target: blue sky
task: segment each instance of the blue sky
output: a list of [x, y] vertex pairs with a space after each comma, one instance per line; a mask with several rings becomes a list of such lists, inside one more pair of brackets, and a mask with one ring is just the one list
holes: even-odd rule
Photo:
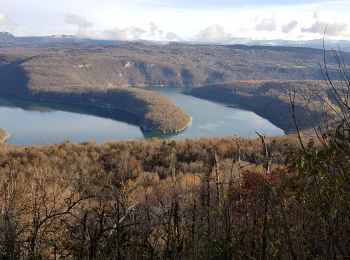
[[17, 35], [40, 35], [69, 34], [87, 38], [126, 40], [135, 40], [139, 39], [163, 41], [184, 41], [234, 43], [237, 39], [270, 40], [274, 39], [297, 40], [307, 40], [321, 38], [323, 31], [328, 23], [327, 37], [334, 39], [350, 39], [350, 25], [348, 17], [350, 13], [350, 0], [321, 0], [317, 1], [309, 0], [304, 1], [250, 0], [219, 0], [213, 1], [203, 0], [64, 0], [0, 0], [0, 31], [8, 31]]

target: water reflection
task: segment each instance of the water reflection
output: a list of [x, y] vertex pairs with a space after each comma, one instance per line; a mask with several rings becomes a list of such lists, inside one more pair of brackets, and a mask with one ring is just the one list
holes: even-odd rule
[[30, 145], [35, 144], [52, 143], [56, 143], [68, 140], [76, 142], [81, 142], [90, 140], [94, 140], [100, 143], [108, 141], [134, 139], [145, 139], [139, 127], [138, 118], [132, 114], [117, 110], [81, 107], [66, 106], [58, 104], [53, 104], [40, 102], [26, 101], [10, 97], [4, 97], [3, 94], [0, 98], [0, 122], [1, 127], [7, 130], [11, 136], [7, 143]]
[[[267, 120], [250, 111], [244, 110], [238, 107], [234, 104], [229, 104], [210, 101], [199, 98], [189, 95], [189, 88], [174, 88], [169, 87], [165, 88], [148, 88], [164, 94], [167, 96], [188, 113], [190, 114], [193, 120], [190, 128], [185, 131], [169, 137], [173, 139], [179, 139], [209, 137], [223, 137], [237, 135], [237, 136], [252, 137], [256, 137], [256, 131], [267, 136], [281, 135], [284, 134], [283, 130], [275, 126]], [[158, 136], [155, 134], [151, 134], [151, 136]]]
[[114, 109], [78, 106], [69, 106], [45, 102], [36, 102], [23, 100], [4, 95], [0, 95], [0, 127], [6, 129], [11, 135], [8, 143], [28, 145], [32, 144], [55, 143], [67, 140], [78, 142], [93, 140], [99, 143], [116, 140], [142, 140], [154, 137], [174, 139], [198, 138], [219, 136], [219, 137], [235, 135], [249, 137], [256, 136], [255, 130], [266, 135], [280, 135], [284, 132], [265, 119], [252, 112], [240, 109], [231, 105], [213, 102], [187, 95], [185, 89], [175, 88], [167, 88], [157, 89], [151, 88], [166, 95], [189, 114], [193, 119], [191, 127], [180, 133], [167, 135], [148, 133], [143, 133], [140, 129], [138, 119], [135, 115]]
[[43, 102], [19, 99], [9, 95], [4, 94], [0, 94], [0, 107], [16, 108], [20, 108], [26, 111], [38, 112], [47, 113], [53, 113], [59, 111], [64, 111], [79, 114], [91, 115], [100, 117], [108, 119], [112, 119], [118, 121], [122, 121], [137, 126], [139, 125], [139, 121], [138, 117], [130, 113], [115, 109], [103, 108], [84, 106], [72, 106], [55, 103]]

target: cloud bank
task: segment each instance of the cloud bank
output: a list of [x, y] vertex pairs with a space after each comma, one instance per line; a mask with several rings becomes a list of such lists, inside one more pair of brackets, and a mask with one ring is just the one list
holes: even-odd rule
[[295, 29], [298, 24], [298, 22], [296, 21], [292, 21], [288, 23], [283, 25], [282, 28], [282, 32], [284, 33], [288, 33], [292, 31], [294, 29]]
[[172, 32], [168, 32], [168, 34], [167, 32], [164, 38], [165, 41], [180, 41], [181, 39], [178, 35]]
[[133, 41], [141, 39], [143, 34], [147, 32], [143, 29], [138, 27], [121, 28], [115, 27], [115, 28], [104, 30], [98, 31], [100, 30], [80, 30], [77, 34], [78, 37], [83, 38], [99, 39], [106, 40], [114, 40], [129, 41]]
[[[310, 40], [320, 38], [327, 23], [328, 23], [328, 36], [335, 40], [350, 40], [350, 23], [349, 19], [350, 7], [350, 0], [296, 0], [290, 1], [268, 0], [178, 0], [174, 1], [168, 0], [65, 0], [56, 1], [32, 0], [3, 0], [0, 5], [0, 30], [11, 32], [19, 36], [64, 34], [81, 36], [90, 38], [94, 37], [121, 40], [135, 39], [161, 41], [192, 41], [223, 43], [235, 43], [236, 39], [267, 40], [281, 39], [290, 41], [297, 40]], [[14, 24], [4, 13], [19, 23], [14, 29], [9, 28]]]
[[72, 14], [65, 14], [64, 21], [65, 24], [73, 25], [77, 26], [76, 36], [80, 38], [96, 39], [107, 40], [111, 40], [132, 41], [144, 39], [152, 40], [156, 40], [171, 41], [180, 40], [180, 37], [176, 34], [172, 32], [165, 32], [158, 27], [154, 22], [150, 22], [148, 30], [135, 26], [131, 26], [126, 28], [122, 28], [115, 26], [114, 28], [102, 30], [98, 30], [94, 28], [94, 24], [86, 19], [78, 15]]
[[[272, 31], [276, 30], [277, 26], [276, 20], [275, 17], [270, 17], [272, 18], [264, 19], [261, 20], [256, 24], [255, 29], [258, 31]], [[259, 18], [257, 19], [259, 20]]]
[[217, 24], [214, 24], [200, 31], [195, 38], [196, 41], [205, 42], [224, 42], [230, 39], [231, 37], [231, 35], [225, 32], [223, 27]]
[[163, 30], [159, 29], [157, 25], [155, 23], [151, 22], [150, 25], [150, 31], [149, 36], [154, 37], [160, 36], [163, 35]]
[[[116, 40], [131, 41], [138, 40], [146, 32], [144, 29], [137, 27], [122, 28], [115, 27], [111, 29], [101, 30], [97, 30], [93, 28], [94, 24], [93, 23], [78, 15], [72, 14], [65, 14], [64, 22], [70, 25], [74, 25], [78, 27], [78, 30], [76, 34], [77, 37], [82, 38], [100, 39], [107, 40]], [[151, 30], [153, 34], [157, 32], [157, 28], [154, 24]]]
[[10, 18], [6, 15], [2, 13], [0, 13], [0, 29], [3, 30], [7, 31], [8, 30], [12, 30], [15, 26], [16, 28], [16, 24], [11, 20], [13, 19]]
[[349, 35], [348, 30], [348, 25], [345, 23], [328, 23], [317, 20], [309, 27], [305, 27], [300, 30], [303, 32], [318, 34], [323, 34], [326, 29], [326, 34], [330, 36], [340, 36]]
[[80, 16], [72, 14], [67, 14], [66, 13], [64, 22], [67, 24], [73, 25], [77, 25], [79, 27], [84, 28], [88, 28], [93, 26], [93, 23], [86, 20]]

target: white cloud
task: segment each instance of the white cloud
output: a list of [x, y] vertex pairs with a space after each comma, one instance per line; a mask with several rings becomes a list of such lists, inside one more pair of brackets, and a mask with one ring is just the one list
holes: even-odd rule
[[93, 23], [86, 20], [80, 16], [73, 14], [65, 14], [65, 20], [64, 20], [66, 24], [77, 25], [79, 27], [84, 28], [88, 28], [93, 26]]
[[272, 31], [276, 30], [277, 26], [275, 17], [271, 17], [271, 18], [261, 20], [260, 21], [258, 17], [258, 21], [259, 20], [255, 27], [256, 30], [259, 31]]
[[[325, 23], [330, 23], [328, 34], [330, 38], [338, 40], [343, 39], [350, 39], [350, 23], [348, 19], [350, 11], [349, 0], [335, 0], [319, 1], [315, 0], [281, 1], [272, 0], [268, 6], [264, 1], [248, 0], [249, 4], [242, 0], [222, 0], [222, 2], [193, 0], [194, 1], [182, 0], [177, 1], [163, 0], [74, 0], [49, 1], [39, 0], [4, 0], [1, 4], [1, 12], [5, 13], [15, 20], [18, 26], [8, 31], [20, 36], [31, 35], [74, 34], [91, 38], [95, 37], [113, 39], [134, 39], [139, 36], [140, 39], [162, 41], [193, 41], [221, 43], [236, 43], [238, 38], [257, 40], [266, 40], [278, 39], [293, 40], [302, 38], [308, 40], [320, 38], [320, 32], [323, 33]], [[1, 15], [0, 20], [0, 29], [4, 30], [3, 19]], [[187, 8], [178, 8], [186, 4]]]
[[70, 14], [66, 14], [64, 20], [66, 24], [77, 25], [77, 32], [75, 33], [76, 37], [81, 38], [94, 39], [107, 40], [111, 40], [132, 41], [144, 39], [145, 40], [162, 40], [169, 41], [180, 40], [180, 38], [177, 34], [170, 32], [165, 32], [162, 30], [153, 22], [150, 23], [148, 30], [138, 26], [131, 26], [124, 28], [120, 27], [116, 27], [109, 29], [99, 29], [92, 23], [81, 17], [77, 15]]
[[6, 15], [2, 13], [0, 13], [0, 29], [3, 30], [12, 30], [15, 26], [16, 28], [16, 24], [11, 20], [13, 19], [10, 18]]
[[309, 27], [302, 28], [302, 32], [312, 33], [317, 34], [322, 34], [324, 33], [326, 28], [327, 28], [326, 33], [327, 35], [334, 36], [344, 36], [349, 35], [348, 30], [348, 25], [345, 23], [328, 23], [317, 20]]
[[283, 25], [282, 28], [282, 32], [284, 33], [288, 33], [292, 31], [294, 29], [295, 29], [298, 24], [298, 22], [296, 21], [292, 21], [288, 23]]
[[151, 22], [150, 25], [150, 31], [149, 35], [152, 37], [158, 36], [163, 34], [163, 31], [160, 29], [158, 27], [155, 23]]
[[225, 32], [223, 27], [217, 24], [213, 24], [215, 25], [212, 25], [199, 32], [196, 37], [195, 37], [197, 41], [204, 42], [224, 42], [231, 38], [231, 35]]
[[[107, 40], [117, 40], [130, 41], [139, 40], [146, 31], [139, 27], [132, 26], [127, 28], [123, 28], [115, 27], [111, 29], [98, 30], [94, 28], [94, 24], [78, 15], [72, 14], [65, 14], [65, 18], [64, 22], [67, 24], [74, 25], [78, 26], [78, 30], [76, 36], [80, 38], [100, 39]], [[151, 28], [150, 30], [152, 34], [156, 34], [160, 31], [155, 24], [151, 23]]]
[[77, 32], [77, 37], [82, 38], [100, 39], [105, 40], [116, 40], [129, 41], [133, 41], [141, 39], [143, 34], [147, 32], [141, 28], [137, 27], [122, 28], [114, 27], [116, 28], [105, 30], [81, 29]]
[[181, 40], [179, 36], [176, 34], [172, 32], [168, 32], [168, 34], [167, 32], [164, 39], [167, 41], [176, 41]]

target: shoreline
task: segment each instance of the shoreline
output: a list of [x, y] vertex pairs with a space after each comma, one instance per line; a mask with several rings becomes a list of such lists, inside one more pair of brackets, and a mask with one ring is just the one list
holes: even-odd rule
[[[170, 106], [177, 107], [177, 105], [165, 96], [160, 93], [138, 89], [130, 88], [130, 90], [126, 89], [111, 90], [106, 92], [100, 92], [98, 91], [82, 93], [70, 93], [48, 92], [31, 93], [28, 95], [20, 95], [5, 91], [0, 91], [3, 94], [12, 96], [18, 99], [23, 100], [37, 102], [50, 103], [69, 106], [78, 107], [76, 108], [82, 107], [106, 109], [126, 112], [138, 117], [138, 124], [141, 130], [158, 134], [168, 134], [177, 133], [183, 131], [189, 127], [193, 119], [183, 110], [179, 108], [180, 112], [185, 113], [190, 118], [183, 128], [177, 129], [172, 128], [170, 131], [163, 131], [151, 128], [149, 129], [144, 128], [142, 121], [143, 122], [147, 114], [151, 110], [139, 110], [135, 104], [138, 103], [145, 107], [149, 107], [153, 104], [152, 95], [157, 95], [153, 98], [161, 97], [160, 98], [166, 97], [163, 101], [168, 107]], [[130, 102], [129, 106], [118, 106], [119, 102], [115, 103], [115, 101], [110, 100], [106, 101], [102, 99], [109, 94], [115, 94], [124, 100], [129, 99]], [[149, 96], [144, 99], [137, 96], [137, 91], [146, 91]], [[161, 122], [156, 118], [152, 118], [152, 122]], [[71, 99], [67, 102], [67, 98]]]
[[143, 128], [145, 127], [140, 126], [141, 131], [157, 134], [176, 134], [184, 131], [190, 127], [192, 125], [193, 119], [190, 115], [189, 117], [189, 120], [187, 124], [183, 127], [179, 129], [176, 129], [170, 132], [164, 132], [148, 129]]

